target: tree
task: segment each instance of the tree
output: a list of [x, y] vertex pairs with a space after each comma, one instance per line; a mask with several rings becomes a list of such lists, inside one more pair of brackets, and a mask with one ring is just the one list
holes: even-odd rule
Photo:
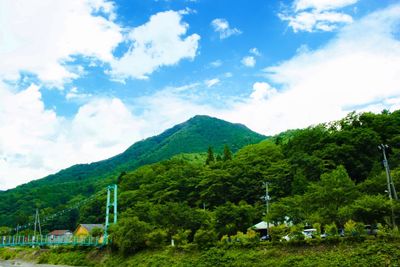
[[113, 242], [120, 250], [123, 254], [127, 255], [135, 252], [142, 249], [146, 246], [146, 242], [147, 236], [151, 231], [151, 227], [148, 223], [141, 221], [136, 217], [123, 217], [116, 225], [112, 225], [110, 229], [110, 237], [112, 238]]
[[224, 146], [223, 157], [223, 161], [231, 160], [232, 158], [232, 153], [227, 145]]
[[317, 217], [321, 219], [321, 223], [339, 222], [339, 209], [353, 202], [353, 200], [357, 198], [357, 190], [355, 184], [348, 175], [346, 169], [342, 166], [329, 173], [324, 173], [321, 177], [321, 181], [309, 185], [305, 198], [309, 205], [315, 210]]
[[100, 227], [96, 227], [92, 229], [90, 233], [92, 235], [90, 236], [96, 237], [100, 237], [103, 233], [103, 229], [99, 228]]
[[383, 223], [385, 222], [384, 218], [387, 216], [391, 216], [391, 205], [390, 201], [387, 196], [381, 195], [364, 195], [359, 198], [355, 200], [352, 204], [340, 210], [344, 217], [350, 218], [356, 221], [361, 221], [368, 224]]
[[214, 162], [215, 160], [213, 151], [211, 146], [209, 146], [207, 153], [206, 165], [210, 165], [209, 164]]

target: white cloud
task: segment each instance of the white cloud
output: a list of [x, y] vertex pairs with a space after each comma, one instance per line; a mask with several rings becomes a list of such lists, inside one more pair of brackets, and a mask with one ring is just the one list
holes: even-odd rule
[[295, 10], [298, 11], [309, 9], [324, 10], [329, 10], [341, 8], [351, 5], [352, 5], [358, 2], [358, 0], [296, 0], [293, 5], [294, 5]]
[[3, 84], [0, 84], [0, 189], [10, 188], [22, 183], [51, 174], [77, 163], [86, 163], [107, 158], [121, 152], [134, 142], [142, 138], [140, 130], [143, 122], [134, 116], [126, 106], [118, 99], [95, 99], [82, 106], [72, 120], [58, 116], [54, 110], [45, 108], [39, 87], [34, 84], [20, 92], [14, 92]]
[[254, 55], [257, 56], [261, 56], [261, 54], [257, 48], [251, 48], [249, 51], [249, 53]]
[[[400, 45], [397, 26], [400, 22], [400, 5], [395, 5], [389, 8], [372, 14], [341, 29], [330, 42], [316, 50], [301, 49], [295, 57], [274, 66], [266, 68], [266, 81], [254, 83], [252, 91], [247, 98], [215, 98], [215, 90], [201, 90], [201, 94], [194, 91], [201, 85], [197, 83], [159, 91], [152, 95], [138, 98], [129, 106], [118, 99], [94, 99], [82, 106], [74, 117], [69, 119], [58, 116], [53, 109], [45, 109], [39, 88], [34, 85], [21, 92], [14, 92], [4, 85], [0, 85], [0, 188], [5, 189], [20, 183], [52, 173], [76, 163], [89, 162], [109, 157], [122, 151], [135, 141], [158, 133], [197, 114], [206, 114], [235, 122], [240, 122], [261, 133], [271, 135], [287, 129], [304, 127], [314, 124], [339, 119], [352, 110], [366, 110], [379, 111], [384, 108], [393, 110], [400, 107]], [[208, 98], [203, 95], [207, 91], [211, 93]], [[214, 106], [213, 101], [220, 104]], [[278, 92], [272, 87], [279, 88]]]
[[92, 96], [92, 94], [82, 93], [79, 91], [77, 87], [73, 87], [66, 93], [65, 98], [68, 100], [75, 100], [82, 101], [89, 100]]
[[211, 68], [212, 67], [216, 68], [222, 66], [223, 62], [220, 60], [216, 60], [210, 63]]
[[268, 83], [264, 82], [257, 82], [253, 84], [253, 91], [250, 96], [251, 99], [258, 101], [267, 99], [271, 97], [277, 93], [277, 90], [269, 85]]
[[226, 72], [226, 74], [225, 72], [223, 76], [226, 78], [230, 78], [234, 76], [233, 75], [231, 72]]
[[292, 58], [275, 66], [266, 68], [266, 77], [274, 84], [280, 85], [281, 91], [266, 100], [255, 103], [250, 100], [235, 104], [234, 112], [227, 113], [226, 117], [233, 121], [239, 121], [258, 131], [269, 134], [277, 133], [286, 129], [304, 127], [309, 125], [338, 119], [344, 116], [349, 112], [355, 110], [372, 110], [376, 111], [384, 107], [392, 110], [399, 106], [400, 80], [400, 42], [393, 34], [400, 20], [400, 5], [396, 5], [387, 9], [373, 13], [351, 25], [346, 26], [330, 42], [318, 49], [313, 51], [304, 50]]
[[245, 57], [241, 60], [241, 62], [242, 64], [247, 67], [254, 67], [256, 64], [256, 59], [252, 56], [247, 56]]
[[199, 34], [194, 34], [184, 37], [186, 35], [189, 25], [181, 21], [182, 19], [182, 12], [176, 11], [167, 11], [158, 13], [152, 16], [148, 22], [131, 30], [127, 36], [127, 40], [130, 44], [129, 50], [121, 58], [114, 60], [111, 64], [111, 75], [118, 79], [134, 78], [137, 79], [147, 79], [149, 75], [162, 66], [169, 66], [177, 64], [181, 59], [194, 59], [197, 51], [200, 38]]
[[[25, 1], [19, 0], [12, 1], [0, 1], [0, 79], [17, 80], [21, 72], [28, 72], [37, 75], [40, 80], [50, 85], [61, 87], [66, 80], [77, 78], [80, 74], [79, 69], [74, 69], [67, 66], [67, 62], [72, 61], [74, 54], [92, 58], [106, 62], [110, 62], [113, 58], [112, 51], [122, 39], [121, 29], [113, 20], [115, 16], [113, 4], [105, 0], [72, 0], [68, 1], [38, 0]], [[94, 13], [101, 13], [105, 16], [94, 15]]]
[[[135, 141], [141, 138], [141, 134], [137, 130], [141, 128], [143, 123], [141, 119], [135, 117], [127, 106], [119, 98], [112, 98], [110, 99], [97, 99], [90, 102], [81, 107], [71, 122], [71, 127], [69, 135], [71, 142], [75, 148], [79, 149], [80, 161], [87, 162], [99, 160], [103, 159], [121, 152]], [[72, 155], [76, 153], [76, 150]]]
[[335, 12], [318, 12], [314, 11], [312, 12], [302, 12], [293, 17], [291, 16], [285, 16], [281, 15], [280, 17], [281, 19], [289, 21], [289, 25], [293, 30], [294, 32], [303, 31], [312, 32], [316, 30], [325, 31], [332, 31], [338, 28], [339, 25], [347, 24], [353, 21], [352, 17], [346, 14]]
[[212, 26], [215, 32], [219, 33], [219, 35], [220, 39], [224, 39], [229, 37], [233, 35], [238, 35], [242, 33], [239, 29], [235, 28], [231, 28], [228, 21], [226, 19], [220, 18], [216, 18], [218, 19], [214, 19], [211, 23], [211, 27]]
[[214, 79], [205, 80], [205, 82], [204, 82], [208, 88], [212, 87], [219, 83], [220, 83], [220, 79], [216, 78], [212, 78]]
[[305, 31], [309, 32], [318, 31], [331, 31], [335, 30], [339, 27], [353, 22], [353, 18], [348, 14], [336, 11], [347, 6], [352, 5], [358, 2], [358, 0], [338, 0], [334, 1], [328, 0], [295, 0], [291, 8], [290, 9], [278, 14], [279, 18], [284, 21], [288, 21], [290, 26], [294, 32]]

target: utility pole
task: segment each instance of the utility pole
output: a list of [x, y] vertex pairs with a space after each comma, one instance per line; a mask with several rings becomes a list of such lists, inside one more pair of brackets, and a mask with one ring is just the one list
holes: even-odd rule
[[393, 227], [396, 227], [394, 210], [393, 205], [393, 198], [396, 200], [398, 200], [397, 192], [396, 192], [394, 184], [392, 178], [390, 174], [390, 170], [386, 155], [386, 150], [388, 147], [387, 145], [381, 144], [377, 147], [382, 151], [383, 157], [383, 164], [385, 168], [387, 181], [387, 185], [389, 198], [391, 202], [391, 206], [392, 216]]
[[[265, 195], [264, 199], [265, 197], [266, 207], [266, 216], [268, 216], [269, 212], [269, 202], [270, 198], [269, 195], [268, 182], [264, 182], [266, 192], [265, 190]], [[270, 235], [269, 226], [269, 218], [267, 221], [267, 232], [268, 236]]]
[[[37, 241], [36, 240], [36, 231], [38, 225], [39, 234], [41, 237], [41, 227], [40, 222], [39, 211], [37, 208], [36, 211], [35, 218], [34, 229], [33, 242]], [[33, 246], [34, 248], [34, 245]]]
[[392, 197], [396, 200], [398, 200], [398, 198], [396, 190], [390, 173], [390, 170], [388, 162], [386, 155], [386, 149], [389, 146], [381, 144], [381, 145], [377, 147], [381, 150], [382, 150], [384, 161], [383, 159], [383, 163], [385, 168], [388, 184], [388, 188], [390, 193], [391, 191]]

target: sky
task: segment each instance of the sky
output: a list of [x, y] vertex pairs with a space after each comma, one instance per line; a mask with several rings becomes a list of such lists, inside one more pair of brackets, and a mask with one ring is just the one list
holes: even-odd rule
[[289, 129], [301, 128], [342, 118], [352, 111], [369, 111], [378, 113], [385, 109], [392, 111], [400, 108], [400, 2], [392, 0], [135, 0], [0, 0], [0, 190], [8, 189], [79, 163], [88, 163], [108, 158], [122, 152], [135, 142], [157, 134], [198, 114], [214, 116], [231, 122], [244, 124], [254, 131], [267, 135], [273, 135]]

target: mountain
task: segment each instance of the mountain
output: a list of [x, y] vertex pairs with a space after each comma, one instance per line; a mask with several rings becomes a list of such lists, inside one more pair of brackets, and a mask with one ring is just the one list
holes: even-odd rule
[[78, 164], [54, 174], [0, 193], [0, 214], [1, 225], [13, 225], [19, 223], [26, 223], [27, 217], [32, 215], [36, 207], [41, 209], [46, 208], [56, 209], [74, 199], [79, 199], [91, 195], [108, 184], [116, 181], [117, 177], [125, 172], [133, 170], [143, 165], [160, 161], [182, 153], [193, 153], [206, 152], [209, 146], [213, 147], [214, 151], [218, 153], [222, 152], [224, 145], [228, 145], [230, 149], [234, 152], [246, 145], [257, 143], [267, 137], [252, 131], [243, 125], [230, 123], [222, 120], [206, 116], [195, 116], [187, 121], [177, 125], [156, 136], [135, 143], [124, 152], [109, 159], [89, 164]]

